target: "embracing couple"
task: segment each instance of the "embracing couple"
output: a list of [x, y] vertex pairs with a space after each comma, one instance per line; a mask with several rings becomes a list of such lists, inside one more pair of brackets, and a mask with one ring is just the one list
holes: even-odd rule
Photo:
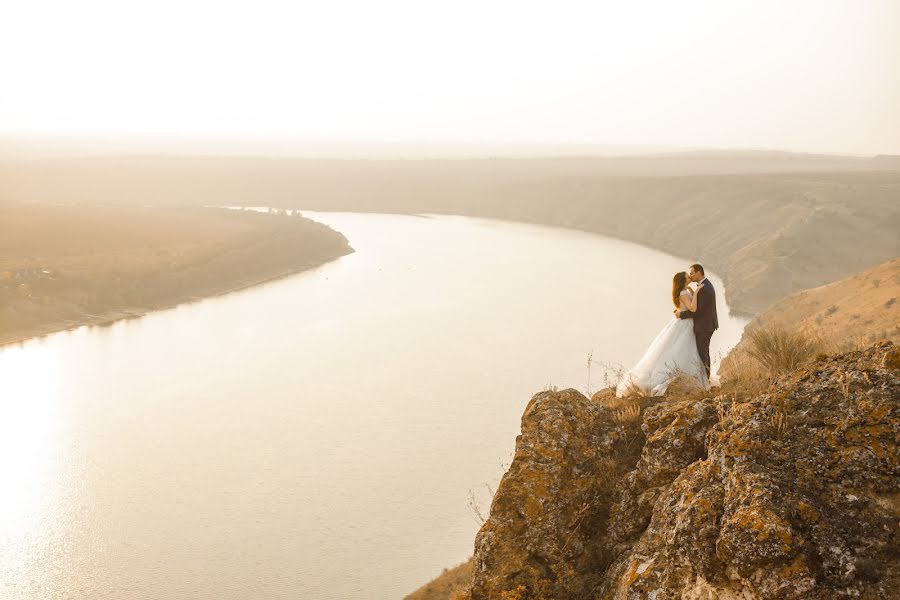
[[[618, 383], [616, 395], [620, 397], [633, 393], [654, 396], [663, 395], [671, 382], [680, 375], [688, 377], [703, 389], [710, 389], [710, 341], [713, 333], [718, 327], [715, 290], [712, 284], [706, 277], [702, 266], [694, 263], [688, 273], [678, 272], [673, 279], [672, 298], [675, 316], [662, 330], [653, 341], [641, 359]], [[690, 283], [698, 284], [695, 290], [690, 287]]]

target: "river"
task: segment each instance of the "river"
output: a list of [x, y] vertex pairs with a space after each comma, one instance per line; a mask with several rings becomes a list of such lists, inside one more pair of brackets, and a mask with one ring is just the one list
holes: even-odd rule
[[[11, 600], [42, 598], [105, 599], [398, 599], [470, 555], [479, 522], [470, 502], [487, 512], [490, 495], [512, 458], [521, 412], [533, 394], [549, 386], [596, 391], [606, 363], [633, 364], [671, 316], [670, 277], [693, 262], [619, 240], [573, 230], [458, 216], [301, 212], [344, 233], [356, 252], [312, 270], [255, 287], [100, 327], [83, 327], [0, 349], [0, 475], [0, 597]], [[726, 290], [716, 274], [709, 274], [719, 293], [720, 330], [713, 337], [713, 355], [719, 355], [739, 340], [745, 320], [728, 316]], [[588, 354], [595, 360], [588, 380]]]

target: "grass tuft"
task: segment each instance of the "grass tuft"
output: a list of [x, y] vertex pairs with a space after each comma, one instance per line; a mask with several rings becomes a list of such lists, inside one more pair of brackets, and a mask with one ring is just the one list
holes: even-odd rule
[[824, 345], [819, 339], [779, 326], [772, 325], [764, 327], [756, 328], [746, 333], [750, 343], [746, 353], [760, 364], [769, 376], [777, 376], [791, 371], [814, 360], [823, 349]]

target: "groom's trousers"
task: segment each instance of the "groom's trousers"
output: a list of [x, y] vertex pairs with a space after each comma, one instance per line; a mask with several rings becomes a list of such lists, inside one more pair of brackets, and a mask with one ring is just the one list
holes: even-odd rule
[[714, 333], [711, 331], [707, 332], [695, 332], [696, 344], [699, 355], [706, 372], [707, 378], [709, 378], [711, 370], [710, 349], [709, 351], [711, 337]]

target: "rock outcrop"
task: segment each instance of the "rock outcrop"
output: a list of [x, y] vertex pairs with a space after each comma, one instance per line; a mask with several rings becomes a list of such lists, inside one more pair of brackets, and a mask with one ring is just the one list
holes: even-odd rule
[[742, 401], [727, 395], [686, 394], [665, 398], [643, 398], [631, 405], [610, 407], [573, 389], [536, 393], [526, 408], [513, 462], [500, 483], [487, 518], [476, 538], [470, 599], [689, 599], [888, 598], [900, 591], [900, 382], [896, 347], [885, 341], [865, 350], [827, 358], [778, 380], [767, 391]]

